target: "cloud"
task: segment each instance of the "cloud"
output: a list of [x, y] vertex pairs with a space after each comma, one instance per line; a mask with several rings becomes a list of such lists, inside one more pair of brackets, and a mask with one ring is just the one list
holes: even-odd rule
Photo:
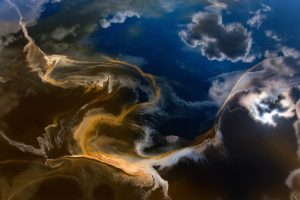
[[60, 3], [62, 1], [60, 0], [51, 0], [51, 3], [55, 4], [56, 3]]
[[270, 59], [278, 57], [278, 53], [276, 51], [266, 50], [264, 53], [264, 57], [268, 59]]
[[295, 102], [292, 91], [298, 87], [299, 72], [300, 56], [282, 56], [277, 58], [267, 59], [250, 69], [240, 77], [228, 96], [227, 100], [225, 102], [224, 106], [232, 99], [237, 99], [240, 105], [246, 109], [251, 117], [258, 122], [266, 125], [277, 126], [276, 119], [281, 118], [289, 119], [295, 116]]
[[211, 3], [209, 6], [205, 7], [206, 10], [216, 12], [221, 11], [219, 10], [224, 10], [228, 8], [227, 4], [226, 4], [223, 2], [222, 2], [215, 0], [208, 0], [209, 3]]
[[[17, 15], [14, 9], [5, 1], [0, 1], [0, 28], [1, 26], [0, 33], [0, 37], [5, 36], [12, 33], [16, 33], [20, 28], [18, 24], [18, 20]], [[18, 5], [18, 6], [24, 17], [24, 20], [28, 26], [34, 25], [42, 12], [44, 4], [48, 2], [48, 0], [30, 0], [26, 1], [20, 0], [14, 0], [13, 2]]]
[[62, 40], [66, 37], [70, 35], [76, 35], [75, 30], [76, 32], [76, 30], [79, 26], [80, 25], [76, 25], [69, 28], [61, 27], [56, 28], [51, 35], [53, 39], [58, 40], [56, 41], [60, 41]]
[[255, 11], [251, 11], [250, 13], [252, 16], [247, 22], [248, 25], [252, 27], [254, 27], [258, 29], [262, 25], [263, 21], [266, 17], [266, 13], [271, 12], [271, 10], [272, 10], [270, 6], [263, 4], [260, 5], [263, 7]]
[[[13, 33], [17, 33], [20, 29], [16, 12], [12, 8], [6, 1], [0, 1], [0, 28], [1, 26], [0, 33], [0, 53], [3, 49], [3, 48], [16, 40], [16, 37], [12, 36]], [[43, 5], [48, 1], [46, 0], [30, 0], [26, 1], [18, 0], [14, 0], [14, 1], [19, 7], [22, 13], [24, 13], [24, 21], [25, 19], [27, 25], [30, 26], [35, 24], [37, 19], [38, 19], [43, 9]]]
[[247, 62], [253, 62], [254, 57], [249, 55], [250, 50], [252, 45], [252, 40], [251, 33], [239, 23], [232, 23], [225, 25], [223, 24], [221, 15], [216, 13], [210, 12], [199, 12], [194, 14], [192, 18], [192, 23], [187, 25], [187, 30], [180, 31], [179, 34], [180, 38], [188, 45], [192, 48], [199, 48], [202, 55], [207, 57], [210, 60], [215, 60], [219, 61], [228, 60], [234, 62], [240, 61]]
[[209, 97], [219, 106], [223, 105], [223, 104], [229, 95], [233, 87], [238, 79], [241, 76], [242, 72], [241, 71], [237, 71], [232, 73], [226, 74], [219, 76], [214, 80], [213, 79], [212, 84], [209, 90]]
[[[192, 110], [203, 109], [201, 108], [209, 107], [213, 105], [213, 103], [211, 100], [199, 101], [187, 101], [182, 98], [179, 96], [178, 95], [171, 86], [166, 84], [167, 85], [161, 85], [162, 96], [161, 100], [172, 102], [172, 104], [176, 105], [177, 109], [174, 113], [173, 117], [177, 111], [179, 115], [183, 115], [184, 114], [182, 110], [182, 112], [178, 112], [180, 109], [185, 110], [191, 109]], [[165, 101], [164, 104], [166, 103]], [[182, 109], [183, 108], [185, 109]]]
[[[188, 100], [178, 94], [170, 84], [165, 80], [159, 80], [159, 85], [161, 93], [161, 94], [158, 106], [154, 109], [150, 110], [156, 117], [160, 117], [163, 119], [170, 119], [186, 117], [190, 117], [194, 115], [196, 115], [200, 112], [210, 107], [215, 107], [215, 103], [210, 99], [200, 100]], [[187, 87], [183, 87], [182, 89], [187, 89]], [[176, 109], [173, 108], [176, 107]]]
[[300, 51], [294, 48], [293, 48], [286, 46], [282, 46], [281, 45], [280, 50], [284, 56], [288, 56], [295, 57], [295, 58], [300, 56]]
[[167, 142], [172, 144], [176, 143], [181, 139], [177, 136], [173, 135], [168, 135], [170, 136], [166, 136], [165, 138]]
[[128, 17], [129, 18], [135, 17], [140, 18], [140, 17], [139, 13], [129, 10], [127, 11], [119, 11], [115, 13], [112, 17], [108, 19], [106, 18], [101, 19], [99, 22], [102, 28], [108, 28], [114, 23], [124, 23]]
[[281, 42], [283, 40], [278, 36], [280, 35], [278, 35], [274, 32], [270, 30], [266, 30], [265, 33], [265, 35], [269, 38], [270, 38], [275, 41], [277, 42]]
[[[97, 28], [100, 20], [105, 27], [110, 26], [114, 23], [118, 23], [126, 20], [129, 16], [136, 17], [138, 16], [146, 18], [158, 18], [167, 13], [172, 12], [177, 8], [186, 4], [194, 5], [199, 4], [207, 6], [212, 4], [204, 0], [197, 1], [193, 0], [180, 1], [182, 0], [155, 0], [151, 1], [141, 0], [124, 0], [120, 1], [110, 0], [103, 1], [93, 0], [89, 0], [88, 3], [81, 1], [42, 0], [30, 0], [26, 1], [20, 0], [12, 0], [20, 9], [24, 17], [27, 27], [35, 25], [33, 31], [30, 33], [35, 40], [39, 42], [42, 49], [46, 49], [60, 53], [68, 51], [79, 42], [85, 40], [86, 36]], [[8, 5], [6, 1], [0, 1], [0, 26], [2, 27], [0, 30], [0, 37], [19, 32], [18, 18], [14, 10]], [[64, 41], [65, 46], [61, 49], [62, 41], [58, 44], [53, 40], [52, 34], [58, 26], [67, 29], [77, 25], [81, 27], [75, 30], [77, 35], [73, 37], [68, 37], [68, 41]], [[54, 14], [47, 16], [47, 20], [38, 20], [45, 7], [45, 3], [60, 3], [60, 10]], [[89, 16], [87, 17], [77, 17], [75, 22], [73, 18], [77, 16]], [[54, 37], [59, 39], [63, 37], [61, 36], [56, 37], [56, 31]], [[229, 1], [226, 0], [226, 5], [230, 5]], [[58, 30], [59, 32], [68, 31], [66, 30]], [[3, 43], [1, 46], [4, 47]]]
[[[138, 17], [140, 12], [144, 17], [157, 17], [176, 8], [179, 4], [183, 4], [183, 2], [176, 0], [155, 0], [151, 1], [137, 0], [126, 0], [120, 1], [108, 0], [104, 1], [92, 0], [87, 2], [77, 1], [45, 0], [29, 0], [25, 1], [21, 0], [12, 0], [20, 9], [26, 23], [27, 27], [32, 26], [37, 24], [38, 29], [35, 33], [37, 36], [46, 35], [52, 36], [50, 34], [56, 27], [60, 27], [62, 22], [60, 19], [64, 18], [63, 23], [69, 27], [73, 27], [77, 24], [80, 25], [80, 30], [77, 36], [79, 37], [88, 32], [91, 32], [91, 28], [98, 24], [99, 19], [103, 20], [104, 25], [109, 26], [113, 23], [120, 23], [128, 17]], [[18, 22], [18, 18], [14, 9], [4, 0], [0, 1], [0, 38], [13, 33], [17, 33], [20, 29]], [[45, 4], [49, 2], [52, 3], [61, 3], [61, 10], [55, 15], [51, 15], [47, 17], [49, 20], [37, 22], [44, 9]], [[74, 16], [83, 15], [88, 15], [91, 17], [78, 17], [74, 22]], [[192, 2], [195, 0], [187, 0]], [[53, 30], [50, 30], [52, 26]]]
[[277, 81], [269, 81], [267, 85], [262, 89], [258, 92], [252, 93], [247, 94], [241, 97], [240, 102], [239, 100], [240, 105], [244, 106], [249, 112], [253, 119], [263, 124], [271, 125], [272, 126], [276, 126], [275, 117], [292, 118], [295, 114], [295, 106], [290, 94], [290, 88], [287, 84], [282, 81]]
[[266, 50], [264, 56], [266, 58], [272, 59], [273, 58], [283, 56], [287, 56], [296, 58], [300, 56], [300, 51], [294, 48], [280, 44], [278, 44], [276, 50]]

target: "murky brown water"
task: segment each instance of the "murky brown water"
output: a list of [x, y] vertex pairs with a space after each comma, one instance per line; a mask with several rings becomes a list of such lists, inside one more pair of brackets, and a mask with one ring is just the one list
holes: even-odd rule
[[[234, 112], [227, 108], [236, 105], [235, 90], [220, 111], [215, 125], [205, 133], [200, 133], [196, 140], [174, 145], [176, 138], [172, 137], [165, 143], [165, 151], [144, 152], [151, 142], [151, 129], [146, 126], [150, 115], [154, 116], [161, 103], [161, 89], [154, 76], [143, 72], [138, 66], [103, 56], [97, 58], [81, 60], [61, 55], [47, 55], [27, 34], [25, 25], [20, 18], [20, 24], [27, 43], [15, 45], [25, 46], [25, 51], [18, 50], [18, 56], [7, 57], [5, 64], [9, 66], [9, 71], [3, 73], [7, 79], [0, 84], [0, 93], [2, 97], [0, 104], [3, 109], [0, 115], [0, 191], [1, 199], [126, 199], [162, 199], [166, 198], [199, 200], [222, 199], [269, 199], [273, 197], [284, 199], [290, 197], [290, 189], [284, 184], [289, 172], [297, 167], [297, 140], [293, 126], [297, 117], [281, 122], [276, 129], [262, 128], [240, 107]], [[277, 136], [271, 137], [265, 134], [270, 132]], [[273, 76], [268, 71], [267, 76]]]

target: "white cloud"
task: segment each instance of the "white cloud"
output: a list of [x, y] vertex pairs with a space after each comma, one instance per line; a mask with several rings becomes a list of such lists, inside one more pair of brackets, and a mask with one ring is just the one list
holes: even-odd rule
[[209, 96], [216, 104], [220, 106], [223, 105], [223, 104], [228, 97], [233, 87], [242, 73], [241, 71], [231, 73], [222, 75], [218, 77], [213, 81], [211, 86], [209, 90]]
[[110, 18], [104, 18], [99, 20], [99, 22], [102, 28], [108, 28], [112, 25], [110, 24], [119, 23], [124, 23], [128, 17], [129, 18], [135, 17], [140, 18], [140, 17], [139, 13], [129, 10], [125, 11], [118, 11]]
[[278, 57], [278, 53], [276, 51], [266, 50], [264, 53], [264, 57], [268, 59], [272, 59]]
[[262, 25], [263, 21], [266, 17], [266, 13], [271, 12], [271, 10], [272, 10], [270, 6], [263, 4], [260, 5], [263, 7], [255, 11], [251, 11], [250, 13], [252, 16], [247, 22], [248, 25], [252, 27], [254, 27], [258, 29]]
[[277, 35], [274, 31], [270, 30], [266, 30], [265, 33], [265, 34], [267, 37], [272, 39], [277, 42], [281, 42], [283, 40], [278, 36], [280, 35]]
[[209, 11], [218, 12], [222, 10], [224, 10], [228, 8], [227, 4], [224, 3], [217, 0], [208, 0], [209, 4], [210, 3], [212, 4], [204, 8]]
[[[20, 28], [18, 24], [18, 16], [15, 10], [5, 1], [0, 1], [0, 37], [3, 36], [13, 33], [16, 33]], [[29, 0], [25, 1], [21, 0], [14, 0], [13, 2], [17, 5], [21, 12], [28, 27], [29, 26], [34, 25], [42, 12], [44, 4], [48, 2], [48, 0]]]
[[283, 56], [265, 60], [243, 73], [234, 86], [223, 105], [227, 105], [227, 103], [233, 100], [239, 102], [239, 104], [247, 110], [252, 118], [262, 124], [273, 126], [277, 126], [277, 118], [283, 118], [288, 119], [295, 116], [295, 102], [293, 94], [293, 91], [299, 87], [299, 82], [297, 81], [299, 78], [300, 54], [297, 56], [292, 54], [288, 56]]
[[251, 117], [258, 122], [272, 126], [276, 126], [276, 118], [291, 118], [295, 116], [295, 103], [292, 97], [292, 89], [297, 87], [298, 82], [294, 81], [298, 76], [299, 63], [300, 56], [297, 57], [293, 56], [287, 56], [283, 57], [279, 57], [271, 59], [267, 59], [257, 65], [244, 74], [242, 75], [229, 96], [230, 99], [237, 94], [241, 94], [239, 101], [240, 105], [247, 109]]
[[295, 108], [294, 103], [290, 95], [290, 87], [281, 82], [277, 81], [273, 81], [268, 83], [269, 85], [262, 89], [261, 88], [261, 92], [250, 93], [245, 95], [241, 97], [240, 102], [239, 100], [240, 105], [244, 106], [249, 112], [253, 119], [263, 124], [271, 125], [272, 126], [276, 126], [275, 117], [292, 118], [295, 114]]
[[62, 1], [60, 0], [51, 0], [51, 3], [55, 4], [56, 3], [60, 3]]
[[[277, 50], [266, 50], [264, 56], [266, 58], [272, 59], [273, 58], [283, 56], [289, 57], [293, 57], [296, 58], [300, 56], [300, 51], [294, 48], [279, 44], [277, 46]], [[283, 69], [285, 69], [284, 67]]]
[[[16, 12], [7, 1], [0, 1], [0, 28], [1, 26], [0, 33], [0, 50], [1, 52], [3, 48], [11, 43], [17, 39], [10, 34], [16, 33], [20, 30], [20, 26], [18, 24], [18, 16]], [[20, 9], [20, 10], [24, 16], [24, 20], [28, 26], [34, 25], [35, 24], [43, 9], [43, 5], [49, 0], [29, 0], [27, 1], [17, 0], [12, 1], [17, 4]]]
[[300, 51], [294, 48], [293, 48], [286, 46], [281, 46], [280, 50], [284, 56], [299, 57], [300, 55]]

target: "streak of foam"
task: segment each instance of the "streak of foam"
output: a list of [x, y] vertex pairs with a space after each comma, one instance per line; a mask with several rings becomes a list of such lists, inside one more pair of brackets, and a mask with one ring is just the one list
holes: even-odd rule
[[36, 148], [30, 145], [25, 144], [21, 142], [17, 142], [13, 140], [12, 140], [5, 135], [1, 130], [0, 132], [0, 136], [7, 141], [10, 145], [15, 147], [21, 151], [24, 152], [32, 153], [32, 154], [45, 157], [47, 158], [46, 152], [46, 148], [50, 146], [49, 145], [45, 140], [40, 137], [38, 139], [38, 143], [39, 141], [40, 148]]
[[144, 149], [148, 147], [151, 147], [153, 145], [153, 141], [151, 136], [153, 131], [150, 127], [143, 127], [144, 137], [143, 139], [137, 142], [136, 141], [135, 147], [136, 151], [138, 154], [138, 155], [142, 156], [146, 156], [145, 152], [144, 154]]

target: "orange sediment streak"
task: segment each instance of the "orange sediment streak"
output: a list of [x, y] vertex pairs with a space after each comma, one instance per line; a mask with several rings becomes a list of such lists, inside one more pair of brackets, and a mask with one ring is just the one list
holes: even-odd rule
[[[62, 55], [47, 55], [36, 45], [28, 33], [21, 13], [17, 6], [11, 0], [6, 0], [17, 12], [20, 18], [19, 23], [23, 33], [28, 42], [24, 49], [27, 51], [27, 60], [33, 71], [37, 71], [43, 82], [65, 89], [81, 86], [89, 93], [94, 86], [98, 91], [104, 90], [105, 84], [113, 81], [109, 75], [105, 74], [101, 77], [92, 78], [78, 72], [77, 79], [71, 76], [66, 75], [64, 79], [57, 79], [53, 76], [54, 70], [63, 67], [67, 68], [73, 65], [80, 65], [99, 68], [104, 67], [120, 68], [133, 70], [134, 73], [148, 81], [151, 88], [152, 94], [148, 101], [130, 104], [124, 108], [119, 115], [108, 114], [99, 109], [95, 109], [88, 111], [76, 127], [73, 127], [73, 137], [79, 148], [80, 152], [77, 152], [72, 155], [62, 157], [77, 158], [84, 158], [103, 163], [118, 169], [128, 175], [136, 177], [137, 184], [144, 186], [152, 186], [152, 191], [158, 187], [162, 187], [165, 198], [168, 198], [168, 182], [162, 179], [153, 166], [169, 167], [177, 163], [181, 158], [185, 157], [194, 156], [191, 154], [197, 154], [201, 155], [205, 150], [208, 145], [219, 145], [219, 141], [214, 130], [211, 131], [197, 139], [193, 146], [188, 147], [152, 156], [144, 156], [131, 153], [132, 154], [118, 154], [101, 151], [93, 146], [93, 137], [97, 126], [105, 124], [112, 126], [118, 126], [123, 125], [126, 121], [127, 117], [137, 111], [145, 109], [151, 109], [157, 105], [161, 97], [161, 92], [153, 75], [145, 73], [137, 66], [124, 62], [106, 57], [105, 61], [100, 62], [80, 61], [73, 60]], [[96, 102], [101, 101], [101, 97], [97, 97], [88, 103], [90, 105]], [[99, 84], [95, 86], [87, 85], [91, 80]], [[112, 95], [116, 94], [113, 92], [104, 97], [108, 99]]]

